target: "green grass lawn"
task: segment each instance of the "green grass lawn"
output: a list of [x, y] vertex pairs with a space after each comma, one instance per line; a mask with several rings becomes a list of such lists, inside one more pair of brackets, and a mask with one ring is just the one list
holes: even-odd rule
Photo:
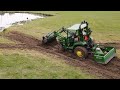
[[17, 50], [11, 50], [1, 49], [0, 56], [0, 78], [4, 78], [9, 79], [9, 78], [16, 79], [78, 79], [87, 79], [96, 78], [95, 76], [91, 75], [88, 74], [80, 70], [80, 68], [74, 67], [64, 63], [64, 60], [59, 59], [52, 55], [48, 54], [45, 55], [39, 52], [32, 50], [21, 50], [15, 49]]
[[[38, 38], [39, 38], [47, 33], [52, 31], [57, 30], [63, 26], [68, 27], [71, 25], [76, 24], [74, 23], [79, 23], [84, 20], [88, 21], [90, 27], [93, 31], [92, 35], [97, 42], [111, 42], [115, 41], [119, 42], [120, 34], [120, 16], [120, 12], [118, 11], [59, 11], [53, 12], [48, 11], [44, 12], [46, 13], [54, 14], [56, 16], [49, 17], [42, 19], [38, 19], [31, 22], [24, 24], [26, 25], [20, 26], [15, 26], [8, 29], [9, 30], [17, 30], [34, 36]], [[44, 13], [42, 10], [42, 12], [39, 13]], [[35, 13], [34, 10], [33, 13]], [[38, 13], [40, 12], [35, 12]]]
[[[10, 31], [17, 31], [25, 33], [33, 36], [39, 39], [44, 35], [45, 35], [49, 32], [60, 29], [63, 26], [68, 27], [76, 23], [79, 23], [84, 20], [88, 21], [89, 25], [91, 28], [93, 32], [92, 31], [92, 36], [95, 40], [97, 42], [120, 42], [120, 17], [120, 12], [118, 11], [40, 11], [34, 12], [36, 11], [31, 11], [31, 13], [40, 13], [53, 14], [54, 16], [43, 18], [45, 19], [40, 19], [34, 20], [30, 22], [25, 23], [23, 26], [20, 26], [16, 25], [11, 27], [7, 29], [6, 34]], [[8, 50], [6, 54], [6, 50], [2, 49], [1, 48], [0, 57], [0, 78], [96, 78], [91, 75], [86, 74], [79, 69], [81, 68], [76, 68], [72, 66], [67, 65], [63, 60], [57, 60], [48, 55], [44, 55], [40, 53], [34, 51], [30, 51], [24, 50], [23, 51], [19, 50]], [[2, 42], [6, 43], [8, 42], [5, 37], [4, 39], [3, 37], [2, 40], [0, 36], [0, 43]], [[117, 53], [118, 57], [120, 55], [120, 51], [118, 48]]]

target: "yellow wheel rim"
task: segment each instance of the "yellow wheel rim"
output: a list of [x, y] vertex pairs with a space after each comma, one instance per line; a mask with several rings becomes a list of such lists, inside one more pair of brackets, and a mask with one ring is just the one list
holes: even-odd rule
[[77, 51], [77, 56], [79, 57], [83, 57], [83, 55], [81, 51]]

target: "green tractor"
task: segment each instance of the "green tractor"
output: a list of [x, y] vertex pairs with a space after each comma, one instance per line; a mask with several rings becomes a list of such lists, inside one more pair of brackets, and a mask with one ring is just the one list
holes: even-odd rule
[[107, 47], [97, 44], [95, 44], [93, 39], [91, 38], [93, 37], [90, 37], [92, 30], [88, 27], [88, 23], [85, 21], [81, 22], [80, 24], [76, 24], [68, 28], [66, 28], [62, 27], [60, 30], [56, 31], [53, 32], [48, 34], [45, 36], [43, 36], [43, 38], [42, 43], [45, 44], [51, 43], [56, 40], [57, 40], [57, 41], [60, 45], [62, 50], [66, 51], [69, 50], [73, 52], [76, 56], [80, 58], [80, 60], [82, 59], [86, 59], [88, 55], [88, 54], [92, 54], [94, 58], [95, 61], [102, 64], [107, 64], [112, 58], [116, 56], [116, 49], [113, 47]]

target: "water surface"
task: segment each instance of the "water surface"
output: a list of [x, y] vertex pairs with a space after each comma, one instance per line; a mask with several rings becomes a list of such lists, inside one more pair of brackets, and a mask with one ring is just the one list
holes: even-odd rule
[[25, 13], [2, 13], [4, 14], [0, 14], [0, 31], [2, 31], [6, 28], [7, 28], [11, 26], [15, 23], [23, 21], [29, 21], [40, 18], [45, 18], [42, 16], [33, 14]]

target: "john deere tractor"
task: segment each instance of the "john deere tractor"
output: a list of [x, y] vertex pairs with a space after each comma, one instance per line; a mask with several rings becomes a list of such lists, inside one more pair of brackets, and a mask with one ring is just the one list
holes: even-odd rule
[[107, 64], [114, 56], [115, 58], [116, 53], [116, 49], [113, 47], [108, 47], [97, 44], [95, 44], [92, 38], [93, 37], [90, 37], [92, 30], [88, 27], [88, 23], [85, 21], [81, 22], [80, 24], [76, 24], [68, 28], [66, 28], [62, 27], [61, 29], [57, 31], [53, 31], [52, 33], [48, 33], [45, 37], [44, 35], [43, 38], [42, 43], [45, 44], [51, 43], [56, 40], [57, 40], [57, 41], [60, 45], [62, 49], [62, 50], [67, 51], [68, 50], [69, 52], [69, 50], [73, 52], [73, 54], [80, 58], [80, 60], [83, 59], [85, 60], [87, 58], [88, 54], [92, 54], [94, 58], [95, 61], [102, 64]]

